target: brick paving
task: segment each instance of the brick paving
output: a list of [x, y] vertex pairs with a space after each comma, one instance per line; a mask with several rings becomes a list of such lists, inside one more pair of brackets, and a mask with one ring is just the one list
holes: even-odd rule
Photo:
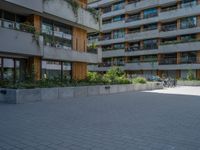
[[136, 92], [131, 92], [127, 93], [110, 95], [80, 98], [65, 100], [57, 100], [57, 102], [41, 102], [29, 104], [13, 105], [0, 104], [0, 150], [200, 150], [200, 97], [194, 96], [173, 95], [156, 93]]

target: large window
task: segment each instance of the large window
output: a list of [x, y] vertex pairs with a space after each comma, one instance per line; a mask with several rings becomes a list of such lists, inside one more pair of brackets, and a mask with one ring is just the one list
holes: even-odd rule
[[72, 31], [71, 27], [64, 24], [52, 21], [47, 19], [43, 19], [42, 24], [42, 32], [44, 35], [44, 40], [46, 45], [48, 46], [52, 46], [60, 48], [69, 49], [73, 48], [72, 47]]
[[190, 28], [198, 26], [197, 25], [197, 17], [192, 16], [194, 17], [189, 17], [181, 19], [181, 29]]
[[65, 62], [53, 61], [49, 61], [43, 60], [42, 63], [42, 78], [55, 79], [55, 78], [64, 79], [71, 79], [71, 63]]

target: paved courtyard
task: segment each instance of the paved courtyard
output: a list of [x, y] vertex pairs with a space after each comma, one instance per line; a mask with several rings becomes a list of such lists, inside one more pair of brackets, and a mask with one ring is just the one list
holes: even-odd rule
[[49, 102], [15, 105], [10, 105], [0, 104], [0, 150], [200, 150], [200, 96], [175, 95], [158, 93], [138, 92], [131, 92], [120, 94], [73, 99], [56, 102]]

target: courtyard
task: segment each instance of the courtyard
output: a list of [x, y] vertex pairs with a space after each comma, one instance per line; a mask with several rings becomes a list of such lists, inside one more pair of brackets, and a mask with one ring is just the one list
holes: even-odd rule
[[[49, 102], [43, 102], [15, 105], [0, 104], [0, 150], [87, 150], [200, 150], [200, 98], [198, 94], [182, 95], [181, 91], [188, 91], [186, 87], [169, 89], [148, 92], [132, 92], [110, 95], [86, 97], [64, 100], [60, 100]], [[191, 91], [200, 91], [200, 87], [193, 87]], [[171, 92], [170, 90], [180, 92]]]

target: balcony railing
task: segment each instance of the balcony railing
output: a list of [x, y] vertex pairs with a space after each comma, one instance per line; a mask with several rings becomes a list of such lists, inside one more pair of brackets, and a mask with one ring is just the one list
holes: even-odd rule
[[158, 49], [158, 45], [157, 44], [155, 45], [150, 45], [141, 47], [137, 46], [139, 47], [129, 47], [124, 50], [127, 52], [129, 52], [143, 50], [149, 50]]
[[200, 58], [192, 56], [186, 56], [178, 58], [176, 57], [165, 57], [164, 59], [160, 60], [160, 63], [158, 64], [163, 65], [178, 64], [198, 64], [200, 62]]
[[2, 28], [6, 28], [20, 31], [25, 32], [31, 33], [35, 33], [35, 27], [30, 25], [27, 23], [20, 23], [8, 20], [2, 19], [0, 19], [0, 25]]
[[166, 45], [177, 44], [184, 43], [195, 42], [199, 42], [200, 40], [200, 39], [189, 39], [187, 40], [182, 40], [176, 41], [178, 40], [175, 41], [171, 41], [163, 42], [159, 45]]
[[161, 31], [165, 32], [169, 31], [173, 31], [177, 29], [177, 25], [175, 24], [169, 24], [171, 25], [166, 25], [162, 26]]
[[127, 23], [130, 22], [137, 21], [143, 19], [139, 16], [131, 16], [133, 17], [126, 18], [125, 22]]

